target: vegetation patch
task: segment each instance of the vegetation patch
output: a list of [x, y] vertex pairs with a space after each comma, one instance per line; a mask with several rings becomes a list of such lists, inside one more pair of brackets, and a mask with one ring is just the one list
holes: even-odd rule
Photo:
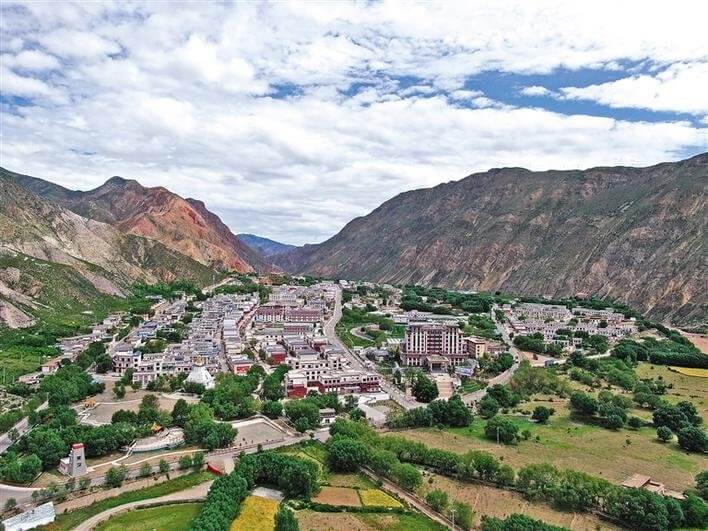
[[275, 524], [275, 516], [278, 510], [279, 503], [277, 501], [257, 496], [250, 496], [242, 503], [240, 514], [233, 522], [230, 527], [231, 531], [249, 530], [250, 531], [273, 531]]
[[672, 366], [668, 368], [671, 370], [687, 376], [703, 378], [708, 378], [708, 369], [694, 368], [680, 367], [676, 367]]
[[379, 489], [360, 489], [359, 494], [361, 501], [364, 506], [393, 507], [402, 507], [402, 504], [397, 500], [388, 494]]
[[198, 503], [185, 503], [134, 510], [114, 517], [96, 527], [96, 531], [187, 531], [191, 522], [198, 514], [202, 504]]

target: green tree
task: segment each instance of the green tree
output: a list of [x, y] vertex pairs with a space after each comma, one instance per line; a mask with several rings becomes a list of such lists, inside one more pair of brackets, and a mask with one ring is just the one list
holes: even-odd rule
[[695, 478], [696, 482], [696, 490], [699, 496], [703, 498], [704, 500], [708, 500], [708, 470], [704, 470], [698, 474]]
[[112, 467], [107, 471], [105, 481], [107, 486], [112, 488], [121, 486], [123, 482], [127, 477], [127, 469], [124, 465], [119, 467]]
[[657, 437], [661, 442], [666, 442], [670, 441], [673, 437], [673, 432], [669, 427], [665, 426], [659, 426], [656, 431], [657, 433]]
[[704, 430], [699, 427], [691, 425], [684, 425], [677, 433], [679, 446], [685, 450], [692, 452], [705, 452], [708, 447], [708, 439]]
[[184, 427], [188, 419], [189, 411], [189, 406], [186, 400], [180, 398], [175, 404], [171, 413], [173, 424], [180, 427]]
[[294, 513], [289, 507], [283, 503], [281, 503], [275, 517], [275, 531], [299, 531], [299, 525]]
[[196, 469], [196, 470], [200, 470], [202, 467], [204, 463], [205, 458], [205, 454], [199, 451], [192, 454], [192, 467]]
[[192, 465], [192, 457], [189, 455], [184, 455], [179, 458], [179, 468], [183, 470], [190, 468]]
[[532, 414], [532, 419], [536, 421], [541, 424], [545, 424], [547, 422], [551, 415], [553, 415], [555, 411], [553, 408], [549, 408], [544, 406], [537, 406], [534, 410]]
[[406, 463], [396, 464], [392, 469], [392, 474], [395, 481], [403, 488], [410, 491], [416, 490], [422, 484], [422, 477], [420, 471], [413, 465]]
[[488, 419], [495, 416], [498, 412], [500, 408], [500, 405], [497, 400], [493, 397], [489, 395], [485, 395], [479, 402], [479, 414], [483, 417]]
[[146, 463], [143, 463], [140, 468], [139, 471], [139, 476], [144, 478], [150, 476], [152, 472], [152, 468], [150, 464]]
[[517, 440], [518, 428], [516, 424], [509, 419], [498, 416], [496, 416], [488, 420], [485, 426], [485, 434], [488, 439], [497, 440], [506, 444], [514, 444]]
[[472, 527], [474, 519], [474, 511], [470, 507], [470, 506], [462, 502], [456, 501], [452, 505], [450, 511], [451, 517], [454, 513], [454, 521], [462, 530], [470, 530]]
[[440, 490], [436, 489], [431, 491], [427, 494], [425, 499], [429, 506], [435, 511], [439, 512], [443, 512], [447, 507], [449, 502], [448, 495], [445, 491]]
[[370, 460], [370, 451], [367, 445], [357, 440], [344, 437], [336, 437], [327, 445], [328, 457], [328, 463], [333, 470], [343, 472], [352, 472], [357, 470]]
[[170, 467], [167, 461], [163, 459], [162, 458], [159, 462], [159, 470], [160, 474], [166, 474], [170, 471]]
[[702, 529], [708, 528], [708, 503], [703, 499], [687, 491], [685, 498], [681, 503], [681, 507], [684, 518], [684, 526], [693, 528]]
[[435, 399], [438, 395], [438, 390], [437, 386], [428, 376], [421, 372], [418, 372], [414, 378], [412, 388], [412, 393], [419, 402], [428, 403]]
[[571, 395], [570, 402], [570, 406], [572, 410], [582, 415], [589, 416], [594, 415], [598, 410], [599, 405], [596, 399], [587, 393], [579, 392], [575, 392]]
[[262, 403], [261, 412], [266, 416], [272, 419], [277, 418], [282, 415], [283, 409], [282, 404], [278, 401], [271, 401], [269, 400]]

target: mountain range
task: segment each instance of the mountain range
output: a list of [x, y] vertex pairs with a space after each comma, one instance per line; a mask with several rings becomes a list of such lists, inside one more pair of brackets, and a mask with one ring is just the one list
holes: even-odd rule
[[268, 238], [246, 233], [238, 234], [239, 239], [247, 245], [258, 252], [262, 255], [269, 258], [282, 253], [295, 249], [296, 246], [279, 242]]
[[50, 182], [0, 169], [0, 322], [16, 326], [32, 324], [37, 304], [51, 305], [59, 293], [73, 293], [72, 302], [94, 300], [104, 295], [124, 295], [133, 282], [150, 282], [190, 279], [202, 285], [212, 282], [220, 271], [265, 272], [274, 269], [268, 260], [239, 240], [217, 216], [208, 210], [201, 201], [183, 198], [163, 188], [145, 188], [135, 181], [114, 177], [98, 188], [85, 192], [69, 190]]
[[283, 271], [332, 278], [358, 279], [399, 284], [415, 283], [467, 290], [498, 291], [545, 297], [585, 294], [619, 300], [640, 309], [650, 318], [682, 325], [705, 324], [707, 312], [706, 281], [706, 190], [708, 183], [708, 153], [685, 160], [643, 168], [603, 167], [580, 170], [534, 172], [520, 168], [495, 169], [430, 188], [406, 192], [392, 198], [367, 215], [350, 221], [338, 234], [323, 243], [295, 247], [250, 234], [236, 235], [198, 199], [185, 199], [161, 187], [149, 188], [116, 176], [94, 190], [73, 191], [47, 181], [0, 169], [0, 322], [31, 323], [31, 303], [49, 300], [50, 270], [77, 293], [88, 290], [100, 294], [123, 294], [134, 281], [150, 282], [183, 278], [206, 284], [220, 271], [257, 272]]
[[307, 245], [273, 257], [284, 270], [332, 278], [361, 279], [399, 284], [414, 283], [463, 289], [508, 292], [539, 296], [595, 295], [623, 301], [643, 311], [649, 317], [681, 324], [705, 322], [707, 313], [706, 280], [706, 188], [708, 184], [708, 153], [685, 160], [643, 168], [621, 167], [599, 167], [586, 170], [532, 172], [521, 168], [494, 169], [431, 188], [406, 192], [388, 200], [368, 215], [351, 220], [338, 234], [321, 244]]

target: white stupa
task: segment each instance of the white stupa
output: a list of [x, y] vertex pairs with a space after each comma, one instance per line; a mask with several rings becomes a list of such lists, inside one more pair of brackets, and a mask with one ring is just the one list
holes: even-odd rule
[[203, 359], [199, 356], [195, 361], [195, 362], [189, 374], [186, 379], [186, 381], [203, 385], [207, 389], [212, 389], [215, 385], [215, 379], [208, 371], [205, 366]]

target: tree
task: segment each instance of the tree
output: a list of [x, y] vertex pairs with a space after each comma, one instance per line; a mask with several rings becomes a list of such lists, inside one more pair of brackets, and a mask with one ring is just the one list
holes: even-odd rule
[[139, 476], [144, 478], [150, 476], [152, 472], [152, 468], [150, 464], [146, 463], [143, 463], [140, 468], [139, 472]]
[[83, 477], [79, 479], [79, 490], [84, 490], [88, 489], [91, 485], [91, 479], [88, 477]]
[[589, 416], [594, 415], [598, 410], [599, 405], [596, 399], [584, 392], [575, 392], [571, 395], [570, 404], [572, 410], [582, 415]]
[[673, 437], [673, 433], [671, 429], [666, 426], [659, 426], [656, 431], [657, 431], [657, 437], [660, 441], [665, 442], [670, 441]]
[[299, 531], [299, 525], [296, 517], [292, 510], [283, 503], [281, 503], [275, 517], [275, 531]]
[[337, 471], [346, 472], [352, 472], [357, 470], [370, 459], [370, 451], [368, 446], [362, 442], [354, 439], [343, 437], [336, 437], [328, 445], [328, 462], [331, 468]]
[[488, 420], [485, 426], [485, 434], [488, 439], [497, 440], [506, 444], [511, 444], [515, 443], [517, 439], [518, 427], [509, 419], [498, 416], [496, 416]]
[[708, 528], [708, 503], [699, 497], [688, 491], [685, 498], [681, 503], [681, 507], [684, 518], [683, 526], [692, 528], [703, 529]]
[[205, 456], [203, 452], [198, 451], [193, 454], [192, 455], [192, 467], [196, 469], [196, 470], [200, 470], [202, 467], [204, 463]]
[[697, 475], [695, 479], [696, 481], [696, 491], [701, 498], [708, 501], [708, 470], [704, 470]]
[[678, 430], [678, 443], [680, 447], [688, 451], [695, 452], [705, 452], [708, 447], [708, 438], [702, 428], [691, 425], [686, 425]]
[[102, 374], [109, 372], [112, 368], [112, 358], [107, 354], [102, 354], [97, 358], [95, 362], [96, 372]]
[[474, 512], [470, 507], [470, 506], [462, 502], [455, 501], [450, 509], [451, 517], [454, 513], [454, 520], [457, 525], [464, 530], [468, 530], [472, 528], [474, 517]]
[[435, 399], [438, 395], [438, 390], [437, 386], [428, 376], [421, 372], [420, 372], [415, 375], [412, 387], [412, 393], [419, 402], [428, 403]]
[[12, 511], [16, 506], [17, 508], [17, 502], [15, 498], [9, 497], [11, 498], [8, 498], [4, 506], [4, 510], [7, 511]]
[[183, 470], [190, 468], [192, 465], [192, 457], [189, 455], [184, 455], [179, 458], [179, 468]]
[[[319, 426], [321, 419], [317, 402], [311, 398], [289, 401], [285, 407], [285, 412], [290, 421], [294, 423], [297, 429], [301, 431], [305, 431], [309, 429], [313, 429]], [[299, 419], [304, 419], [298, 423]]]
[[120, 487], [125, 479], [127, 478], [127, 469], [124, 465], [119, 467], [112, 467], [107, 471], [105, 480], [107, 487]]
[[269, 401], [271, 400], [263, 402], [261, 409], [261, 412], [266, 416], [272, 419], [277, 418], [282, 415], [283, 409], [282, 404], [278, 401]]
[[120, 382], [116, 382], [113, 387], [113, 392], [116, 398], [118, 399], [122, 399], [124, 398], [126, 393], [124, 385]]
[[413, 491], [421, 485], [422, 481], [422, 477], [420, 471], [413, 465], [406, 463], [399, 463], [392, 468], [392, 474], [395, 481], [403, 488], [410, 491]]
[[641, 418], [636, 416], [633, 416], [628, 419], [628, 424], [630, 427], [634, 429], [638, 429], [642, 427], [644, 422]]
[[534, 410], [532, 414], [532, 419], [536, 421], [541, 424], [545, 424], [550, 417], [550, 416], [554, 414], [555, 410], [553, 408], [549, 408], [544, 406], [537, 406]]
[[485, 395], [479, 402], [479, 414], [485, 418], [489, 418], [493, 417], [499, 412], [500, 406], [496, 399], [489, 395]]
[[521, 397], [516, 393], [512, 392], [507, 386], [501, 384], [497, 384], [487, 388], [487, 394], [495, 399], [501, 407], [507, 408], [516, 406], [520, 401]]
[[184, 427], [187, 421], [189, 413], [189, 405], [185, 400], [180, 398], [175, 404], [171, 413], [173, 424], [180, 427]]
[[159, 466], [158, 464], [160, 474], [166, 474], [170, 471], [170, 467], [167, 461], [163, 459], [162, 458], [159, 462]]
[[445, 491], [440, 490], [436, 489], [429, 492], [426, 496], [426, 501], [431, 508], [435, 511], [439, 512], [443, 512], [447, 507], [449, 502], [448, 495]]
[[44, 428], [37, 428], [27, 434], [25, 441], [28, 452], [34, 454], [39, 457], [45, 469], [56, 467], [60, 460], [68, 454], [69, 450], [69, 446], [55, 430]]

